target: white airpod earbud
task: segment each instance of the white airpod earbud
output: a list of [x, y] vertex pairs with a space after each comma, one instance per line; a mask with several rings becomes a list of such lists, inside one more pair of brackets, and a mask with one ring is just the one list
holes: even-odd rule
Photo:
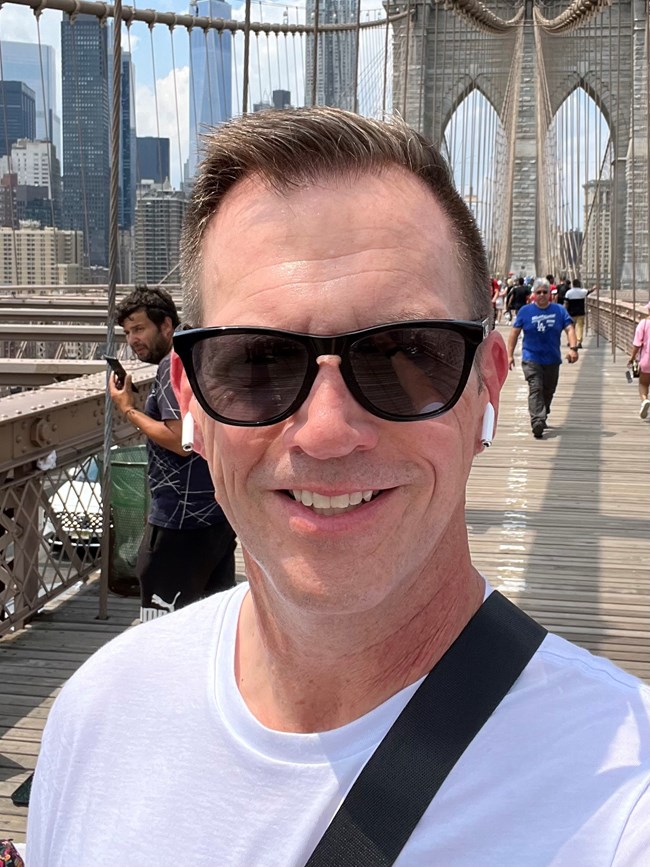
[[187, 412], [183, 418], [182, 422], [181, 437], [181, 446], [184, 452], [189, 452], [193, 451], [194, 441], [194, 420], [191, 413]]
[[490, 447], [492, 444], [495, 428], [495, 411], [492, 404], [488, 403], [485, 408], [481, 436], [482, 445], [486, 448]]

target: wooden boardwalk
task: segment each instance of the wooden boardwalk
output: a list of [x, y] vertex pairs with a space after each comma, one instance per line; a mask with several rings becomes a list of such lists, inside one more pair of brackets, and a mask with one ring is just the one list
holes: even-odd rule
[[[532, 438], [526, 407], [528, 391], [519, 368], [510, 375], [503, 394], [498, 434], [493, 447], [477, 459], [470, 483], [467, 507], [474, 561], [490, 581], [553, 630], [613, 660], [636, 675], [650, 679], [650, 421], [639, 420], [636, 386], [626, 385], [623, 360], [613, 366], [606, 343], [596, 350], [592, 336], [577, 366], [563, 365], [549, 430], [543, 442]], [[109, 621], [97, 621], [97, 587], [94, 583], [48, 607], [26, 630], [0, 641], [0, 834], [24, 840], [27, 808], [14, 806], [9, 796], [34, 768], [44, 721], [60, 686], [93, 651], [135, 621], [139, 602], [111, 596]]]

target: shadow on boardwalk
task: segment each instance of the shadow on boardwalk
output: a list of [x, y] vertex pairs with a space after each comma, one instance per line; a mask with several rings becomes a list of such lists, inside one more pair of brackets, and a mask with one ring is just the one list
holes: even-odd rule
[[[527, 388], [519, 368], [510, 374], [502, 396], [498, 433], [493, 448], [478, 457], [469, 484], [467, 511], [473, 559], [489, 580], [552, 630], [616, 661], [620, 666], [650, 680], [650, 595], [647, 579], [650, 569], [650, 423], [639, 420], [636, 390], [625, 383], [623, 363], [612, 365], [606, 344], [596, 350], [593, 337], [577, 365], [563, 367], [551, 417], [552, 426], [542, 442], [532, 439], [527, 411]], [[24, 839], [27, 810], [13, 805], [9, 797], [35, 766], [42, 729], [52, 700], [66, 679], [99, 647], [135, 621], [139, 601], [110, 596], [110, 620], [97, 621], [98, 599], [96, 583], [46, 609], [26, 630], [0, 641], [0, 834]]]

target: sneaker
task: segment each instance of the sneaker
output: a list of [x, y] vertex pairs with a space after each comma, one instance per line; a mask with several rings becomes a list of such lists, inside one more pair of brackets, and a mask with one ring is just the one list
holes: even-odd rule
[[646, 399], [641, 403], [639, 414], [641, 419], [646, 419], [650, 410], [650, 400]]
[[543, 432], [546, 424], [542, 421], [538, 421], [533, 424], [532, 428], [533, 436], [537, 439], [543, 439]]

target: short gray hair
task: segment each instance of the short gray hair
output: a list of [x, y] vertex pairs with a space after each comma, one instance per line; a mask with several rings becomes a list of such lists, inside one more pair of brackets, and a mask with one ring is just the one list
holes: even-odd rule
[[183, 319], [194, 327], [202, 324], [200, 281], [203, 264], [203, 242], [208, 225], [229, 190], [242, 179], [256, 175], [271, 188], [281, 192], [310, 185], [329, 177], [358, 176], [371, 172], [378, 173], [392, 166], [402, 167], [422, 180], [429, 188], [451, 223], [457, 243], [458, 260], [467, 270], [468, 300], [471, 318], [482, 318], [491, 314], [491, 289], [484, 245], [471, 211], [455, 189], [449, 168], [439, 151], [421, 135], [397, 118], [382, 122], [329, 106], [267, 111], [246, 115], [222, 125], [203, 138], [204, 156], [199, 169], [182, 231], [180, 268], [184, 292]]

